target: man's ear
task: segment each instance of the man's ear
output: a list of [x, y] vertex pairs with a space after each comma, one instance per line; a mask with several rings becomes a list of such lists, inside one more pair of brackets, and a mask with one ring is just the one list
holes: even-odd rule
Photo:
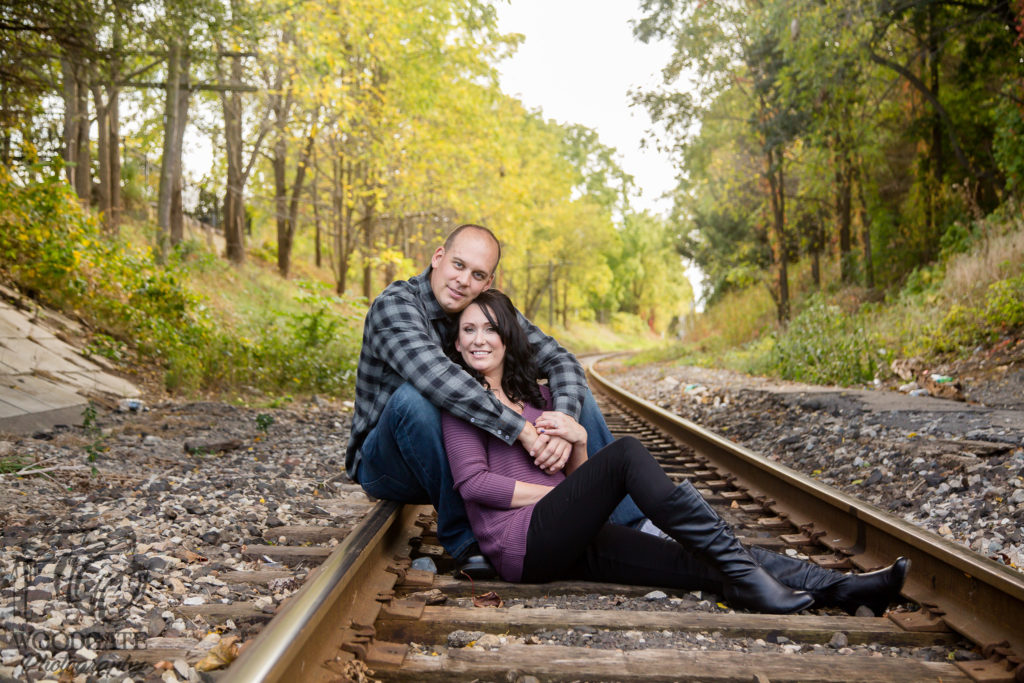
[[439, 246], [435, 251], [431, 259], [431, 265], [434, 269], [438, 268], [445, 252], [443, 246]]
[[482, 291], [489, 289], [492, 287], [494, 279], [494, 274], [492, 273], [488, 279]]

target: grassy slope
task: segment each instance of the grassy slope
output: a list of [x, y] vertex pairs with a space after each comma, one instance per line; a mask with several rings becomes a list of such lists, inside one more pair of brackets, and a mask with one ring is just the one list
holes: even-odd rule
[[[732, 368], [741, 371], [811, 381], [851, 384], [889, 375], [888, 365], [893, 358], [915, 356], [935, 361], [967, 357], [975, 347], [996, 343], [1001, 337], [1019, 335], [1024, 326], [1024, 216], [1017, 209], [977, 221], [955, 249], [948, 249], [937, 263], [924, 265], [908, 278], [901, 291], [890, 292], [882, 302], [872, 303], [873, 295], [859, 287], [837, 287], [837, 264], [825, 264], [825, 291], [816, 292], [811, 283], [808, 264], [802, 261], [790, 270], [795, 319], [786, 330], [776, 326], [772, 302], [764, 286], [730, 293], [694, 321], [683, 341], [637, 355], [631, 362], [638, 364], [656, 361]], [[836, 367], [815, 367], [815, 356], [836, 358]]]

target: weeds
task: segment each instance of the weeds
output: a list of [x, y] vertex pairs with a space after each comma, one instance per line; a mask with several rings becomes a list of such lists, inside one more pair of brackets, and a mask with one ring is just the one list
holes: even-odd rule
[[837, 306], [827, 304], [820, 295], [816, 295], [783, 333], [774, 335], [768, 355], [768, 366], [783, 378], [816, 383], [849, 384], [871, 381], [888, 361], [866, 330], [866, 322], [862, 314], [844, 315]]
[[98, 458], [99, 454], [108, 450], [104, 436], [97, 420], [97, 411], [91, 400], [83, 411], [83, 421], [82, 425], [87, 437], [91, 441], [84, 447], [87, 454], [87, 460], [90, 464], [92, 476], [96, 476], [98, 471], [94, 464]]
[[257, 424], [257, 428], [263, 433], [267, 433], [269, 429], [274, 423], [274, 419], [273, 415], [264, 413], [257, 414], [255, 419]]
[[87, 352], [115, 360], [123, 360], [129, 351], [163, 369], [166, 388], [186, 392], [204, 389], [228, 390], [251, 385], [272, 392], [313, 392], [348, 396], [353, 388], [362, 307], [325, 294], [315, 285], [305, 285], [287, 310], [259, 310], [247, 320], [234, 317], [231, 311], [216, 311], [192, 287], [190, 279], [218, 269], [213, 256], [205, 255], [199, 242], [185, 242], [174, 250], [166, 266], [157, 265], [149, 248], [139, 249], [116, 237], [101, 233], [93, 215], [82, 209], [56, 168], [39, 170], [47, 178], [22, 188], [0, 170], [0, 276], [12, 281], [33, 297], [84, 318], [97, 332]]
[[0, 457], [0, 474], [6, 474], [17, 473], [34, 463], [28, 456], [21, 454], [14, 454]]

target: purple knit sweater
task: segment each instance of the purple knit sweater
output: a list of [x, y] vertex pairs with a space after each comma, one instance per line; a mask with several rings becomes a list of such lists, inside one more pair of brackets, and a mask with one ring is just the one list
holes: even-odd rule
[[[562, 470], [549, 475], [538, 468], [518, 441], [510, 445], [447, 412], [442, 412], [444, 442], [453, 475], [455, 488], [464, 500], [470, 524], [482, 551], [506, 581], [519, 582], [522, 576], [528, 529], [534, 505], [517, 508], [510, 507], [516, 481], [555, 486], [566, 478]], [[528, 404], [524, 406], [523, 417], [532, 424], [540, 415], [542, 410]], [[541, 386], [546, 404], [551, 404], [547, 387]]]

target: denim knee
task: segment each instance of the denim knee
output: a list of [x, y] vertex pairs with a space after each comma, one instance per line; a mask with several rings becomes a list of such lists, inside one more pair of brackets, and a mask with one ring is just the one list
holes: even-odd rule
[[440, 425], [440, 410], [426, 398], [409, 382], [405, 382], [397, 388], [389, 399], [390, 406], [400, 420], [424, 421], [433, 424]]

